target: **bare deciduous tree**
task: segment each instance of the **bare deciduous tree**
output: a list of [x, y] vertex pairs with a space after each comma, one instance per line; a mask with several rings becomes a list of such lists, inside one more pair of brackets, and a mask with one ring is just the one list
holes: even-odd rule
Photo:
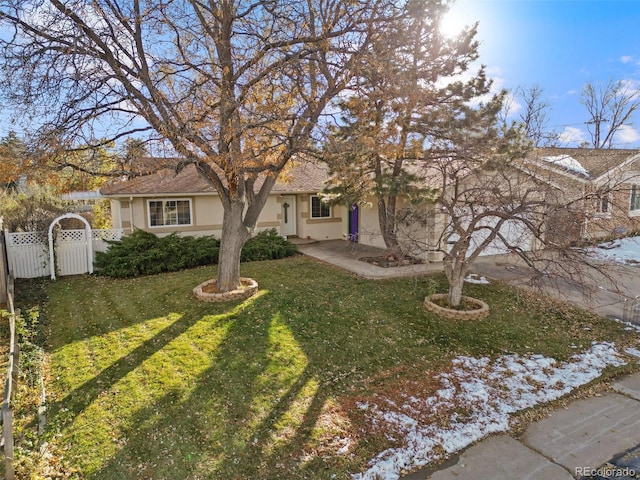
[[[427, 225], [435, 210], [438, 237], [425, 241], [424, 236], [413, 236], [412, 241], [424, 249], [438, 250], [443, 254], [445, 273], [449, 282], [449, 303], [454, 306], [460, 305], [465, 278], [480, 255], [491, 253], [511, 253], [517, 256], [540, 284], [564, 289], [569, 285], [605, 285], [614, 290], [620, 290], [619, 274], [613, 266], [586, 255], [579, 246], [631, 230], [639, 225], [629, 214], [630, 185], [638, 182], [638, 175], [634, 170], [612, 167], [608, 175], [598, 177], [590, 174], [589, 169], [600, 172], [602, 164], [625, 165], [602, 150], [548, 149], [530, 149], [516, 138], [503, 138], [489, 149], [482, 142], [471, 148], [459, 149], [460, 141], [452, 141], [448, 148], [428, 150], [423, 170], [425, 181], [439, 190], [433, 210], [418, 210], [411, 220], [421, 213], [425, 218], [421, 221]], [[616, 152], [625, 159], [633, 158], [633, 152]], [[458, 134], [469, 138], [459, 129]]]
[[553, 145], [558, 140], [558, 133], [549, 130], [549, 114], [552, 108], [551, 104], [544, 98], [544, 89], [538, 84], [534, 84], [526, 87], [522, 85], [515, 90], [515, 94], [522, 104], [522, 109], [518, 116], [518, 120], [523, 126], [526, 137], [531, 140], [532, 144], [537, 147]]
[[587, 110], [589, 117], [587, 128], [590, 135], [593, 148], [613, 148], [616, 135], [624, 125], [630, 126], [633, 115], [640, 105], [640, 95], [637, 89], [632, 88], [629, 84], [622, 81], [604, 83], [587, 83], [581, 91], [580, 102]]
[[182, 0], [169, 2], [102, 0], [45, 0], [39, 1], [1, 0], [0, 7], [3, 83], [6, 98], [41, 125], [37, 137], [46, 149], [69, 149], [80, 144], [92, 146], [145, 133], [168, 142], [183, 160], [176, 168], [191, 164], [218, 191], [224, 210], [218, 279], [218, 286], [223, 292], [239, 285], [241, 248], [248, 239], [278, 175], [288, 162], [308, 146], [315, 128], [328, 105], [350, 82], [359, 58], [395, 10], [394, 3], [386, 0], [326, 1], [216, 1]]
[[[529, 144], [524, 138], [521, 130], [510, 128], [499, 133], [487, 122], [474, 122], [471, 114], [467, 121], [458, 123], [446, 136], [444, 131], [438, 141], [425, 151], [426, 161], [423, 165], [423, 174], [426, 182], [436, 188], [439, 193], [435, 199], [436, 214], [444, 221], [439, 226], [441, 233], [428, 248], [440, 250], [444, 258], [444, 271], [449, 283], [449, 303], [455, 307], [461, 305], [464, 280], [472, 264], [493, 242], [501, 241], [510, 247], [515, 238], [505, 235], [505, 229], [520, 228], [521, 223], [537, 237], [542, 235], [541, 222], [534, 214], [545, 199], [537, 190], [535, 183], [525, 187], [521, 179], [524, 174], [513, 166], [528, 152]], [[494, 102], [494, 121], [502, 104], [497, 98]]]

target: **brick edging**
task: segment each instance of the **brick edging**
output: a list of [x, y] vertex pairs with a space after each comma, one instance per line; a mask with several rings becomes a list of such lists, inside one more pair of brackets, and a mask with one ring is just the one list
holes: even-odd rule
[[221, 293], [209, 293], [203, 292], [203, 288], [209, 285], [218, 283], [216, 279], [211, 279], [202, 283], [193, 289], [193, 293], [196, 298], [204, 301], [218, 303], [240, 300], [248, 298], [254, 295], [258, 290], [258, 285], [256, 281], [247, 277], [240, 277], [240, 280], [243, 287], [241, 288]]
[[425, 297], [423, 304], [426, 310], [444, 318], [456, 320], [476, 320], [484, 318], [489, 315], [489, 307], [484, 301], [471, 297], [465, 296], [461, 297], [464, 301], [478, 306], [479, 308], [471, 310], [458, 310], [440, 306], [430, 300], [431, 299], [435, 300], [448, 298], [448, 294], [435, 294]]

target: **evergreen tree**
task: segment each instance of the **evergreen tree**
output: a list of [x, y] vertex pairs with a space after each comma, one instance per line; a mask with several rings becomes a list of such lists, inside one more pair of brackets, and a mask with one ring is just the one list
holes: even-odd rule
[[456, 38], [447, 38], [439, 31], [439, 21], [447, 10], [447, 1], [413, 0], [407, 4], [404, 13], [384, 36], [372, 46], [359, 68], [359, 81], [349, 97], [340, 103], [341, 115], [339, 125], [333, 128], [324, 155], [334, 176], [325, 193], [336, 201], [349, 204], [374, 198], [378, 208], [380, 231], [387, 248], [398, 249], [398, 200], [401, 195], [416, 203], [433, 195], [433, 190], [424, 185], [418, 174], [424, 158], [424, 147], [435, 143], [447, 130], [452, 120], [456, 122], [469, 111], [467, 104], [489, 93], [490, 85], [482, 69], [468, 80], [454, 80], [469, 69], [471, 63], [478, 58], [478, 44], [475, 39], [476, 26], [469, 27]]

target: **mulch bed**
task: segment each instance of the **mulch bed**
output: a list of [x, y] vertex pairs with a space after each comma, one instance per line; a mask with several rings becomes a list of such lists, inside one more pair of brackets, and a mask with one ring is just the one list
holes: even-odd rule
[[359, 260], [370, 264], [386, 268], [393, 267], [413, 265], [425, 263], [421, 259], [406, 255], [401, 256], [394, 254], [387, 254], [385, 255], [370, 257], [360, 257]]

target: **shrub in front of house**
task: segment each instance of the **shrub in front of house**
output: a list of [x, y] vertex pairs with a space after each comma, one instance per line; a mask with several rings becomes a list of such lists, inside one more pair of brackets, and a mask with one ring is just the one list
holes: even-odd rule
[[259, 233], [247, 241], [244, 246], [241, 253], [241, 262], [269, 260], [279, 259], [294, 255], [297, 251], [297, 247], [288, 241], [283, 237], [274, 229], [270, 229]]
[[[93, 271], [98, 275], [122, 278], [176, 271], [199, 266], [217, 264], [218, 260], [220, 241], [212, 236], [195, 237], [189, 236], [180, 236], [174, 233], [164, 237], [159, 237], [151, 233], [137, 229], [133, 234], [122, 238], [122, 240], [110, 242], [110, 249], [106, 252], [97, 252]], [[241, 261], [271, 260], [293, 255], [298, 249], [272, 229], [258, 234], [246, 243], [242, 252]]]
[[176, 271], [197, 266], [217, 263], [219, 248], [219, 241], [213, 237], [181, 237], [174, 233], [164, 237], [159, 237], [151, 233], [136, 229], [131, 235], [124, 237], [119, 241], [112, 241], [107, 252], [97, 252], [94, 270], [96, 274], [118, 278], [122, 278]]

